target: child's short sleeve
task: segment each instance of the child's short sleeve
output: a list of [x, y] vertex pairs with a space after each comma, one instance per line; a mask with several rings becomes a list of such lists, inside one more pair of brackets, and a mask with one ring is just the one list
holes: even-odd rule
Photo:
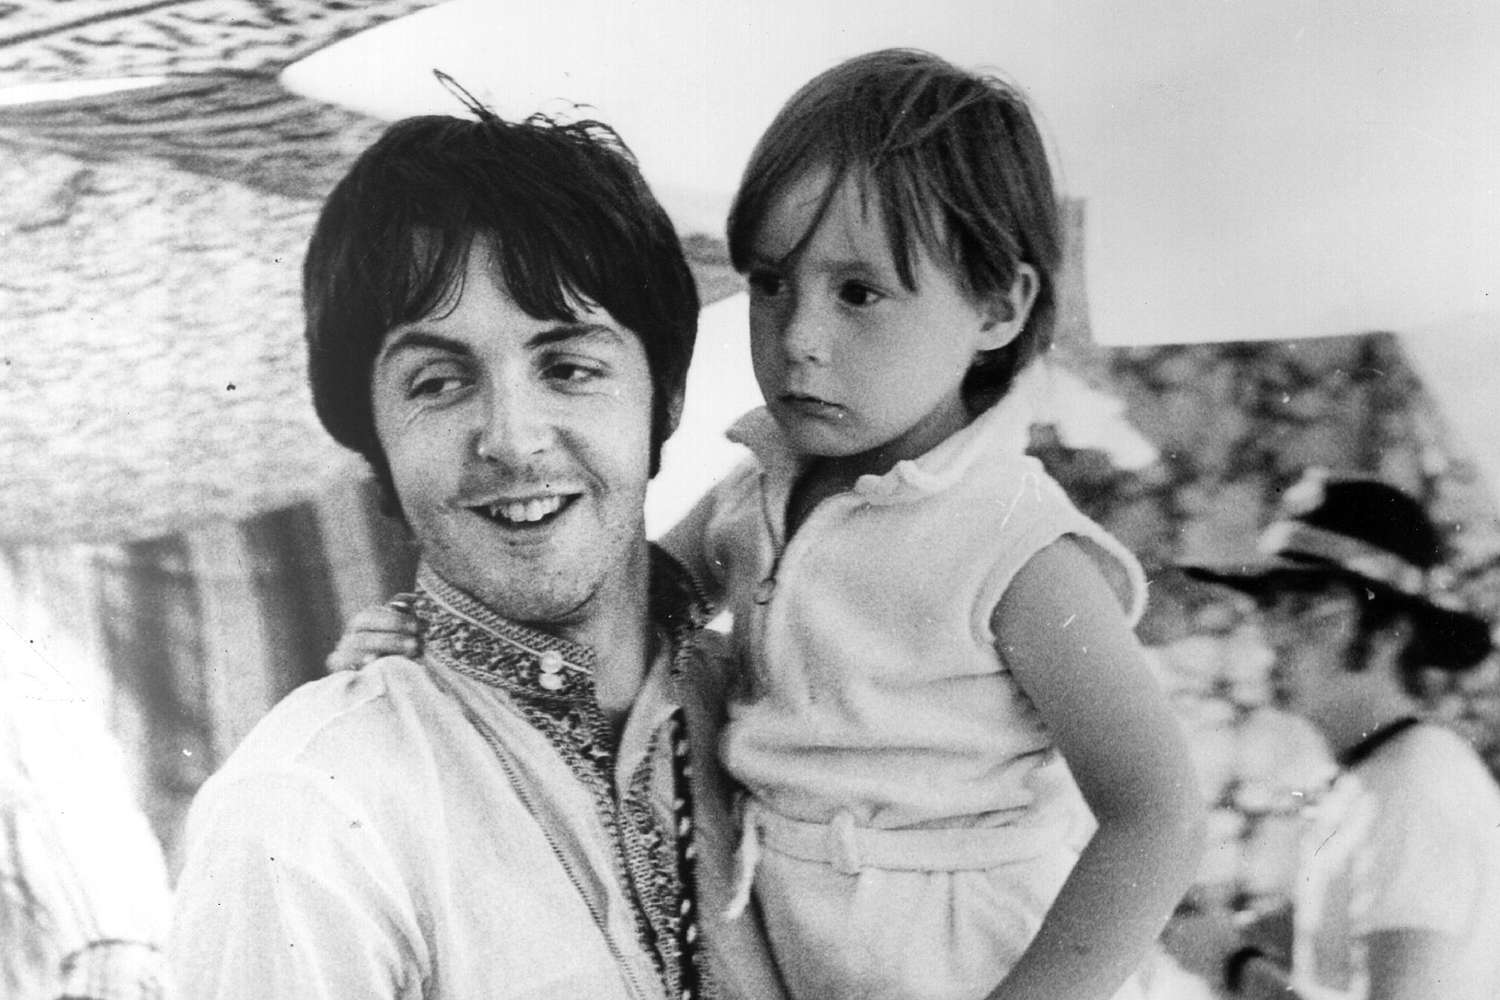
[[674, 525], [658, 540], [658, 544], [685, 568], [711, 602], [717, 605], [723, 602], [729, 576], [729, 564], [740, 519], [730, 515], [751, 500], [751, 494], [756, 488], [756, 470], [753, 462], [747, 461], [714, 486]]
[[1041, 550], [1065, 537], [1074, 539], [1090, 557], [1116, 595], [1127, 621], [1133, 626], [1139, 621], [1145, 607], [1146, 579], [1138, 561], [1127, 548], [1102, 527], [1078, 510], [1060, 487], [1033, 458], [1018, 458], [1016, 472], [1010, 479], [1018, 485], [1000, 507], [993, 538], [994, 558], [974, 611], [976, 625], [987, 634], [991, 615], [1020, 569]]

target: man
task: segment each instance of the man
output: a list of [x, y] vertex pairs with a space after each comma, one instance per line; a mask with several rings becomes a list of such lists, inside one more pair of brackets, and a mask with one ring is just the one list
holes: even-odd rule
[[1251, 594], [1259, 609], [1262, 629], [1276, 656], [1273, 677], [1278, 699], [1321, 731], [1342, 769], [1310, 820], [1291, 920], [1290, 969], [1283, 944], [1222, 936], [1197, 958], [1229, 992], [1253, 997], [1354, 998], [1492, 998], [1500, 992], [1500, 792], [1480, 759], [1458, 735], [1421, 719], [1420, 674], [1430, 668], [1462, 672], [1491, 655], [1491, 632], [1483, 620], [1453, 605], [1437, 586], [1442, 554], [1439, 535], [1417, 501], [1382, 482], [1313, 472], [1286, 494], [1282, 515], [1261, 536], [1265, 562], [1229, 568], [1187, 567], [1188, 574]]
[[423, 631], [421, 659], [391, 658], [302, 687], [269, 714], [204, 789], [194, 807], [171, 944], [180, 989], [188, 997], [613, 997], [776, 996], [779, 989], [754, 920], [723, 922], [732, 855], [725, 783], [713, 754], [727, 664], [682, 573], [644, 539], [643, 498], [663, 441], [675, 426], [696, 330], [698, 301], [674, 231], [614, 134], [594, 123], [504, 122], [479, 108], [479, 122], [427, 116], [398, 123], [363, 155], [329, 197], [309, 247], [304, 276], [311, 382], [319, 416], [334, 437], [365, 456], [419, 545], [423, 562], [411, 608]]

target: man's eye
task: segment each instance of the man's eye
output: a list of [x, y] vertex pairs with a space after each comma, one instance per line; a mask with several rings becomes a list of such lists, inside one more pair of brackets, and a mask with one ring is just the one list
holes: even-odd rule
[[773, 296], [779, 294], [783, 288], [784, 283], [780, 275], [773, 272], [761, 270], [749, 272], [747, 279], [750, 288], [753, 293], [766, 296]]
[[551, 380], [572, 385], [578, 385], [593, 381], [605, 374], [599, 365], [573, 360], [551, 362], [544, 369], [544, 374]]
[[409, 398], [435, 398], [457, 391], [464, 386], [465, 380], [462, 376], [451, 373], [420, 374], [409, 383], [408, 394]]
[[859, 282], [845, 282], [838, 290], [839, 299], [847, 305], [859, 307], [871, 305], [883, 298], [882, 294], [869, 286]]

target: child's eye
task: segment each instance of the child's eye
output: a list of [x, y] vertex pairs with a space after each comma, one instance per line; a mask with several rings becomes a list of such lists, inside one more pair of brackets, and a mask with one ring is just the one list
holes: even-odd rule
[[784, 286], [783, 280], [779, 274], [764, 270], [755, 270], [748, 273], [747, 280], [752, 293], [767, 296], [774, 296], [780, 293]]
[[871, 305], [884, 297], [881, 293], [863, 283], [850, 281], [841, 285], [838, 290], [839, 299], [847, 305], [859, 307]]

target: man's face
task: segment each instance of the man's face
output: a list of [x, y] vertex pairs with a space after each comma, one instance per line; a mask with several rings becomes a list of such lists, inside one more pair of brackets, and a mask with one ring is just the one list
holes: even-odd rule
[[1329, 582], [1312, 581], [1273, 589], [1257, 596], [1260, 629], [1275, 656], [1271, 672], [1276, 703], [1287, 710], [1313, 717], [1338, 695], [1338, 685], [1348, 672], [1348, 661], [1357, 631], [1358, 612], [1353, 591], [1346, 586]]
[[493, 276], [490, 251], [483, 241], [475, 241], [457, 305], [388, 332], [375, 363], [371, 389], [376, 431], [391, 471], [398, 498], [429, 567], [506, 618], [543, 627], [567, 627], [588, 621], [592, 612], [638, 590], [645, 571], [643, 506], [649, 467], [652, 385], [642, 342], [604, 310], [578, 304], [576, 322], [537, 320], [520, 309]]

